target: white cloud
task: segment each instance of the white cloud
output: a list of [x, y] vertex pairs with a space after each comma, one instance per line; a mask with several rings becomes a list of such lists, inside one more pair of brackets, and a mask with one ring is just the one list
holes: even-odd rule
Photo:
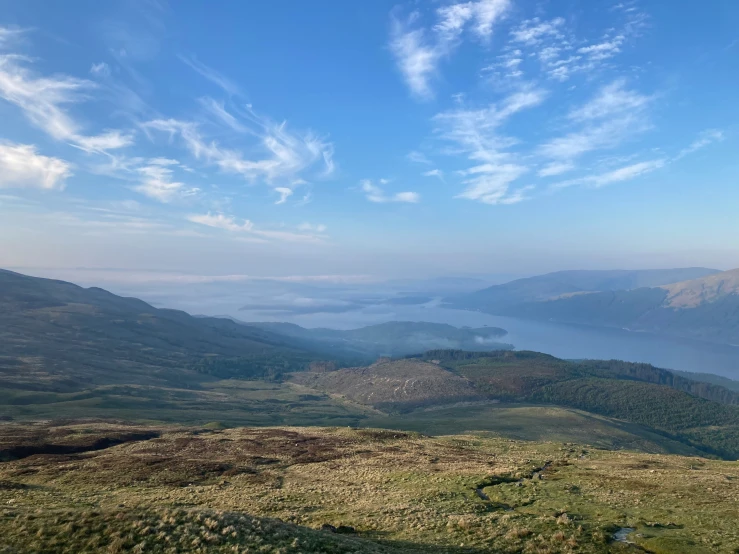
[[553, 37], [558, 38], [563, 38], [561, 29], [565, 22], [563, 18], [559, 17], [552, 20], [543, 22], [538, 18], [524, 21], [515, 29], [511, 33], [513, 43], [522, 43], [528, 46], [534, 46], [542, 43], [545, 39]]
[[541, 177], [546, 177], [559, 175], [565, 173], [574, 169], [575, 165], [571, 163], [567, 162], [555, 162], [548, 164], [538, 171], [537, 174]]
[[618, 35], [612, 39], [599, 43], [579, 48], [578, 53], [588, 56], [590, 60], [597, 61], [604, 60], [612, 57], [621, 52], [621, 47], [624, 42], [626, 37], [622, 35]]
[[327, 229], [327, 226], [322, 224], [316, 224], [304, 223], [298, 226], [298, 230], [306, 232], [324, 233]]
[[701, 133], [698, 138], [687, 147], [681, 150], [675, 158], [676, 161], [686, 156], [704, 148], [716, 142], [721, 142], [724, 138], [724, 134], [722, 130], [712, 129], [711, 130], [707, 130]]
[[228, 94], [233, 96], [237, 96], [241, 94], [240, 89], [235, 83], [217, 71], [200, 62], [194, 57], [188, 57], [180, 55], [180, 60], [208, 80], [215, 84]]
[[121, 149], [134, 144], [134, 139], [132, 134], [128, 133], [124, 133], [118, 130], [111, 130], [97, 136], [77, 136], [73, 145], [85, 151], [93, 153], [93, 152], [102, 153], [111, 150]]
[[487, 39], [492, 35], [493, 27], [496, 21], [502, 18], [510, 8], [511, 4], [510, 0], [481, 0], [477, 2], [471, 2], [476, 18], [473, 30], [480, 38]]
[[388, 203], [392, 202], [407, 203], [418, 203], [420, 200], [420, 195], [415, 192], [401, 192], [390, 195], [386, 194], [383, 189], [374, 184], [371, 180], [365, 179], [360, 182], [361, 189], [365, 193], [366, 197], [370, 202], [379, 203]]
[[421, 98], [428, 98], [432, 96], [432, 90], [429, 81], [436, 71], [437, 65], [442, 53], [432, 45], [426, 44], [425, 33], [423, 29], [407, 30], [401, 22], [393, 20], [390, 48], [396, 58], [399, 69], [412, 93]]
[[390, 197], [390, 202], [397, 202], [416, 203], [420, 202], [420, 195], [415, 192], [400, 192]]
[[274, 190], [280, 194], [280, 198], [274, 204], [282, 204], [286, 203], [287, 199], [293, 194], [293, 190], [285, 187], [276, 187]]
[[651, 128], [647, 110], [652, 98], [634, 91], [626, 90], [624, 80], [618, 80], [601, 88], [594, 98], [581, 107], [571, 111], [568, 117], [573, 123], [582, 124], [581, 128], [566, 135], [552, 139], [541, 145], [539, 151], [543, 156], [567, 163], [584, 154], [598, 149], [614, 147], [627, 139]]
[[583, 185], [598, 188], [615, 183], [620, 182], [627, 181], [654, 171], [663, 167], [667, 164], [667, 160], [663, 159], [654, 160], [633, 164], [605, 173], [593, 175], [554, 184], [551, 188], [558, 189], [576, 185]]
[[202, 215], [190, 215], [187, 219], [192, 222], [211, 227], [222, 229], [233, 232], [245, 232], [252, 231], [255, 225], [249, 220], [245, 220], [241, 223], [237, 223], [235, 218], [221, 214], [213, 214], [209, 213]]
[[[631, 37], [638, 36], [639, 31], [643, 26], [645, 15], [637, 11], [622, 10], [623, 19], [620, 26], [615, 20], [598, 41], [584, 40], [576, 35], [566, 20], [560, 17], [549, 20], [543, 20], [536, 18], [524, 21], [512, 30], [506, 50], [523, 49], [525, 57], [538, 59], [541, 71], [550, 79], [561, 82], [567, 81], [577, 74], [587, 74], [590, 78], [600, 70], [607, 67], [612, 67], [611, 59], [621, 52]], [[509, 77], [517, 72], [510, 72]]]
[[167, 158], [160, 157], [147, 160], [150, 165], [167, 166], [180, 165], [178, 160], [171, 159]]
[[583, 106], [570, 112], [569, 118], [575, 121], [585, 121], [602, 118], [625, 113], [632, 113], [641, 111], [652, 101], [654, 97], [643, 95], [635, 91], [626, 89], [626, 79], [619, 79], [609, 84], [603, 86], [595, 97]]
[[46, 190], [60, 190], [64, 188], [64, 182], [71, 174], [71, 166], [65, 161], [57, 158], [49, 157], [38, 154], [34, 146], [8, 143], [0, 143], [0, 188], [38, 188]]
[[[156, 159], [148, 165], [136, 169], [141, 178], [141, 182], [132, 189], [148, 197], [164, 203], [170, 202], [176, 199], [194, 195], [199, 192], [197, 188], [192, 187], [188, 188], [183, 182], [173, 180], [173, 171], [170, 166], [172, 160]], [[162, 164], [163, 160], [168, 163]]]
[[22, 56], [9, 54], [0, 56], [0, 97], [20, 108], [31, 123], [55, 139], [65, 141], [79, 148], [92, 152], [100, 152], [110, 149], [115, 149], [130, 145], [133, 141], [132, 136], [119, 131], [109, 131], [99, 136], [86, 136], [81, 133], [80, 126], [68, 112], [68, 106], [88, 99], [88, 93], [96, 87], [93, 82], [62, 75], [57, 75], [50, 77], [37, 76], [22, 65], [30, 60]]
[[251, 242], [266, 242], [272, 240], [291, 242], [305, 242], [312, 243], [321, 242], [325, 237], [319, 236], [327, 229], [323, 225], [304, 227], [310, 224], [304, 224], [298, 230], [302, 232], [296, 232], [281, 230], [269, 230], [259, 229], [249, 220], [237, 221], [234, 217], [225, 215], [221, 213], [214, 214], [209, 212], [203, 215], [190, 215], [187, 219], [191, 222], [240, 234], [248, 235], [239, 239]]
[[458, 45], [459, 39], [466, 27], [470, 24], [472, 32], [480, 39], [486, 42], [491, 37], [495, 23], [504, 16], [510, 6], [510, 0], [480, 0], [447, 5], [436, 10], [437, 23], [429, 30], [422, 27], [411, 28], [421, 15], [415, 11], [407, 21], [402, 21], [393, 15], [391, 23], [390, 49], [396, 59], [399, 69], [412, 93], [418, 98], [427, 99], [433, 96], [431, 81], [437, 72], [438, 65], [442, 58], [449, 56]]
[[226, 173], [238, 174], [251, 182], [260, 177], [271, 183], [283, 180], [295, 180], [303, 172], [318, 166], [322, 168], [321, 176], [326, 176], [334, 170], [333, 153], [333, 145], [311, 133], [298, 133], [288, 130], [285, 122], [278, 124], [249, 112], [251, 119], [250, 135], [256, 137], [258, 145], [265, 155], [258, 159], [245, 159], [243, 153], [237, 150], [223, 147], [216, 142], [205, 140], [196, 123], [172, 119], [161, 119], [148, 122], [142, 125], [146, 131], [155, 130], [168, 133], [172, 139], [178, 133], [191, 154], [196, 158], [215, 165]]
[[226, 110], [224, 102], [219, 102], [209, 97], [204, 97], [199, 100], [204, 108], [219, 121], [234, 130], [243, 133], [248, 131], [247, 127], [241, 123], [230, 113]]
[[406, 158], [410, 161], [415, 163], [428, 164], [432, 164], [432, 161], [427, 158], [423, 153], [416, 151], [412, 151], [407, 154]]
[[468, 187], [456, 197], [465, 199], [476, 200], [486, 204], [505, 204], [512, 203], [511, 199], [515, 198], [524, 200], [520, 194], [509, 195], [509, 185], [529, 171], [526, 167], [511, 163], [502, 164], [485, 164], [471, 168], [465, 171], [463, 175], [471, 177], [463, 182]]
[[99, 77], [106, 78], [111, 75], [111, 71], [110, 67], [107, 63], [103, 62], [93, 63], [90, 69], [91, 74]]
[[57, 140], [67, 140], [77, 135], [78, 127], [63, 108], [64, 105], [76, 102], [82, 99], [81, 92], [94, 86], [90, 82], [65, 76], [57, 76], [50, 78], [36, 77], [21, 65], [23, 59], [13, 55], [1, 55], [0, 60], [0, 97], [20, 107], [31, 122]]
[[456, 197], [492, 204], [510, 203], [514, 198], [518, 201], [525, 199], [523, 195], [514, 193], [509, 199], [509, 191], [512, 183], [528, 172], [528, 168], [515, 160], [516, 156], [507, 150], [515, 144], [516, 140], [501, 134], [500, 129], [507, 120], [517, 113], [541, 104], [546, 97], [546, 92], [538, 89], [524, 90], [511, 94], [500, 102], [478, 110], [456, 109], [438, 114], [433, 118], [437, 125], [437, 135], [456, 146], [447, 153], [464, 155], [475, 165], [459, 172], [465, 179], [461, 182], [467, 188]]
[[427, 171], [421, 174], [424, 176], [429, 177], [437, 177], [442, 180], [443, 180], [443, 172], [439, 169], [432, 169], [434, 170]]
[[6, 27], [0, 26], [0, 48], [3, 48], [18, 41], [18, 38], [22, 36], [25, 31], [26, 30], [14, 27]]

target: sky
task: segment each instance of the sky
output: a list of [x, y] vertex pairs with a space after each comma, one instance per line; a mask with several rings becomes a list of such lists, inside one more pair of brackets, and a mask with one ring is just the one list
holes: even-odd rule
[[339, 0], [247, 2], [86, 1], [62, 2], [0, 0], [0, 267], [36, 272], [82, 268], [132, 275], [258, 276], [310, 281], [496, 274], [531, 274], [564, 269], [639, 268], [703, 266], [728, 269], [739, 266], [739, 3], [730, 1], [628, 0], [345, 2]]

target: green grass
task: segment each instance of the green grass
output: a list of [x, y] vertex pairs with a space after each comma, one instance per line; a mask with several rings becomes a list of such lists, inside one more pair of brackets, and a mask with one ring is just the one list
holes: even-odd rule
[[463, 403], [459, 405], [418, 410], [399, 416], [375, 415], [363, 421], [363, 425], [410, 430], [433, 435], [468, 433], [485, 433], [519, 440], [572, 442], [610, 449], [690, 455], [701, 455], [700, 451], [640, 425], [604, 417], [574, 409], [553, 406], [495, 403]]
[[118, 420], [200, 424], [217, 421], [229, 426], [240, 425], [357, 425], [369, 409], [336, 400], [312, 390], [289, 384], [258, 381], [225, 380], [202, 383], [199, 389], [180, 389], [165, 387], [126, 385], [102, 386], [78, 393], [37, 393], [24, 391], [0, 390], [0, 416], [17, 420], [100, 418]]

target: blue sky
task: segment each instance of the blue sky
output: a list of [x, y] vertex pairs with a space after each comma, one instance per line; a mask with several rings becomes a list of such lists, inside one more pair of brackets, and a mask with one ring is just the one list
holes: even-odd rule
[[725, 2], [575, 0], [531, 2], [504, 0], [416, 2], [273, 1], [269, 2], [53, 2], [0, 0], [0, 266], [19, 268], [108, 268], [217, 275], [387, 277], [498, 273], [527, 274], [567, 268], [626, 268], [704, 265], [726, 269], [739, 266], [739, 154], [739, 3]]

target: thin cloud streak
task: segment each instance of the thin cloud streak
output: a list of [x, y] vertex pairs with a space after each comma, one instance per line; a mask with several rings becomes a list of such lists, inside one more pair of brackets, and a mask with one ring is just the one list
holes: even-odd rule
[[[382, 188], [376, 185], [370, 179], [365, 179], [360, 182], [360, 186], [366, 197], [370, 202], [377, 203], [416, 203], [420, 202], [420, 195], [416, 192], [406, 191], [388, 195]], [[380, 183], [386, 185], [387, 181], [381, 179]]]

